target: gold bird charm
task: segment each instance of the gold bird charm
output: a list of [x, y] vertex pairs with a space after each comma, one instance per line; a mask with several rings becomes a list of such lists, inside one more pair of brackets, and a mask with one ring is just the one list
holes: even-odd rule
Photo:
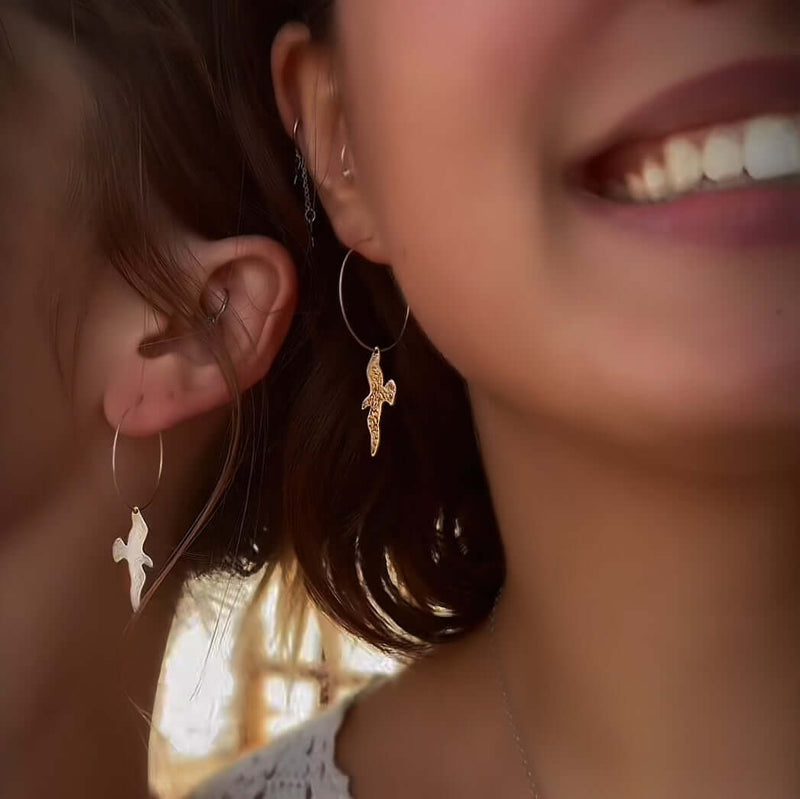
[[380, 365], [381, 354], [380, 350], [376, 348], [371, 357], [367, 369], [367, 377], [370, 388], [370, 393], [364, 400], [362, 404], [362, 410], [369, 410], [367, 425], [371, 440], [371, 456], [375, 457], [378, 451], [380, 443], [382, 409], [384, 404], [394, 405], [397, 391], [396, 381], [391, 380], [384, 385], [384, 376]]
[[131, 517], [131, 526], [127, 544], [120, 537], [115, 540], [112, 548], [113, 562], [118, 563], [123, 560], [127, 560], [131, 583], [130, 588], [130, 594], [131, 604], [134, 612], [138, 611], [141, 601], [141, 595], [146, 579], [144, 566], [153, 567], [153, 561], [143, 550], [144, 543], [148, 533], [148, 529], [141, 512], [138, 508], [134, 508]]

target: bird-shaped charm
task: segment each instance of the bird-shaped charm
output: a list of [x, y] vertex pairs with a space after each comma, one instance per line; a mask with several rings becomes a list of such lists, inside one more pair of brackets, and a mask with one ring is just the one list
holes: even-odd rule
[[144, 566], [153, 568], [153, 562], [143, 549], [144, 543], [148, 533], [148, 529], [141, 512], [138, 508], [133, 508], [131, 516], [131, 526], [127, 544], [120, 537], [115, 540], [112, 548], [113, 562], [118, 563], [123, 560], [127, 560], [130, 577], [130, 595], [131, 603], [134, 613], [138, 611], [141, 603], [141, 595], [146, 579]]
[[367, 377], [370, 388], [370, 393], [364, 400], [362, 404], [362, 410], [369, 410], [367, 424], [371, 440], [371, 456], [375, 457], [378, 451], [380, 443], [380, 428], [383, 405], [387, 403], [392, 406], [395, 402], [397, 387], [395, 381], [391, 380], [384, 385], [384, 378], [380, 363], [381, 353], [376, 347], [371, 357], [367, 369]]

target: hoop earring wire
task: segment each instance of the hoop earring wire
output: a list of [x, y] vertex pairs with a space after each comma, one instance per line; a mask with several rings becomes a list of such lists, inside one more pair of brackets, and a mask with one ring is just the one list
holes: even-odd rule
[[117, 459], [118, 443], [121, 430], [125, 420], [129, 414], [131, 409], [128, 409], [123, 415], [116, 429], [112, 447], [112, 475], [114, 486], [118, 496], [125, 506], [131, 511], [137, 511], [142, 512], [151, 506], [160, 487], [163, 474], [164, 454], [163, 434], [159, 431], [159, 459], [158, 470], [155, 487], [147, 503], [140, 505], [129, 505], [123, 496], [118, 482], [117, 467]]
[[387, 347], [371, 347], [362, 340], [355, 331], [349, 320], [344, 303], [343, 282], [347, 264], [355, 251], [350, 249], [343, 260], [339, 277], [339, 302], [344, 322], [351, 335], [358, 344], [372, 353], [366, 371], [370, 392], [362, 403], [361, 410], [368, 410], [367, 426], [370, 437], [370, 452], [372, 457], [376, 456], [380, 445], [382, 412], [384, 404], [394, 406], [397, 392], [396, 381], [390, 380], [384, 384], [384, 376], [381, 367], [381, 355], [394, 349], [401, 341], [408, 326], [410, 315], [410, 307], [407, 303], [404, 322], [400, 333], [395, 342]]
[[338, 286], [339, 300], [341, 312], [346, 326], [352, 337], [365, 349], [371, 352], [378, 352], [382, 354], [389, 352], [397, 347], [406, 332], [410, 318], [410, 306], [406, 304], [406, 311], [403, 325], [400, 334], [394, 343], [389, 346], [382, 348], [366, 344], [358, 335], [355, 331], [348, 317], [345, 306], [344, 297], [343, 286], [345, 271], [350, 259], [355, 253], [355, 249], [350, 249], [345, 257], [340, 270]]

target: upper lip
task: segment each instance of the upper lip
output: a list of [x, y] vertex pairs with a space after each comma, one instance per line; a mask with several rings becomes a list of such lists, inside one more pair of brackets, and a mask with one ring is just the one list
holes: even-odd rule
[[743, 61], [681, 83], [661, 93], [627, 115], [593, 151], [595, 156], [623, 143], [659, 139], [674, 133], [742, 120], [758, 115], [800, 112], [800, 57], [790, 58], [772, 58]]

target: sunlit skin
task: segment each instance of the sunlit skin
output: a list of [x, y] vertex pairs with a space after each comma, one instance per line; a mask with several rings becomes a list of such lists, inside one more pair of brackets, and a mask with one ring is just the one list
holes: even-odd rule
[[[508, 584], [499, 609], [498, 639], [523, 737], [547, 799], [796, 796], [800, 790], [800, 585], [797, 581], [800, 457], [800, 244], [698, 242], [622, 227], [587, 211], [567, 173], [635, 109], [671, 86], [739, 62], [800, 54], [800, 9], [795, 2], [627, 0], [338, 0], [335, 47], [311, 44], [302, 26], [287, 27], [273, 47], [273, 69], [285, 127], [302, 118], [306, 150], [314, 143], [321, 198], [344, 245], [393, 270], [418, 322], [467, 381], [508, 559]], [[526, 796], [527, 786], [493, 675], [492, 644], [484, 629], [413, 667], [394, 683], [365, 698], [348, 717], [338, 745], [339, 763], [352, 776], [355, 798]], [[344, 143], [354, 176], [347, 180], [336, 167]]]
[[[164, 433], [165, 465], [162, 483], [148, 514], [147, 552], [156, 563], [147, 580], [156, 577], [202, 507], [224, 440], [230, 395], [223, 375], [208, 351], [189, 335], [147, 358], [140, 345], [168, 325], [119, 275], [101, 253], [90, 212], [76, 206], [68, 188], [84, 167], [81, 137], [91, 99], [87, 66], [73, 46], [3, 5], [4, 46], [16, 57], [3, 63], [0, 90], [0, 255], [4, 285], [0, 295], [0, 474], [0, 708], [0, 795], [9, 799], [110, 797], [140, 799], [148, 795], [147, 741], [160, 666], [183, 572], [177, 569], [133, 624], [127, 564], [112, 561], [112, 544], [118, 536], [126, 537], [132, 521], [127, 503], [145, 502], [152, 493], [158, 469], [158, 433]], [[269, 240], [251, 237], [212, 243], [166, 223], [168, 246], [179, 254], [210, 308], [224, 285], [230, 296], [229, 308], [219, 323], [243, 388], [263, 378], [289, 324], [294, 294], [294, 271], [287, 253]], [[121, 498], [115, 492], [110, 468], [113, 434], [127, 412], [117, 452]]]

